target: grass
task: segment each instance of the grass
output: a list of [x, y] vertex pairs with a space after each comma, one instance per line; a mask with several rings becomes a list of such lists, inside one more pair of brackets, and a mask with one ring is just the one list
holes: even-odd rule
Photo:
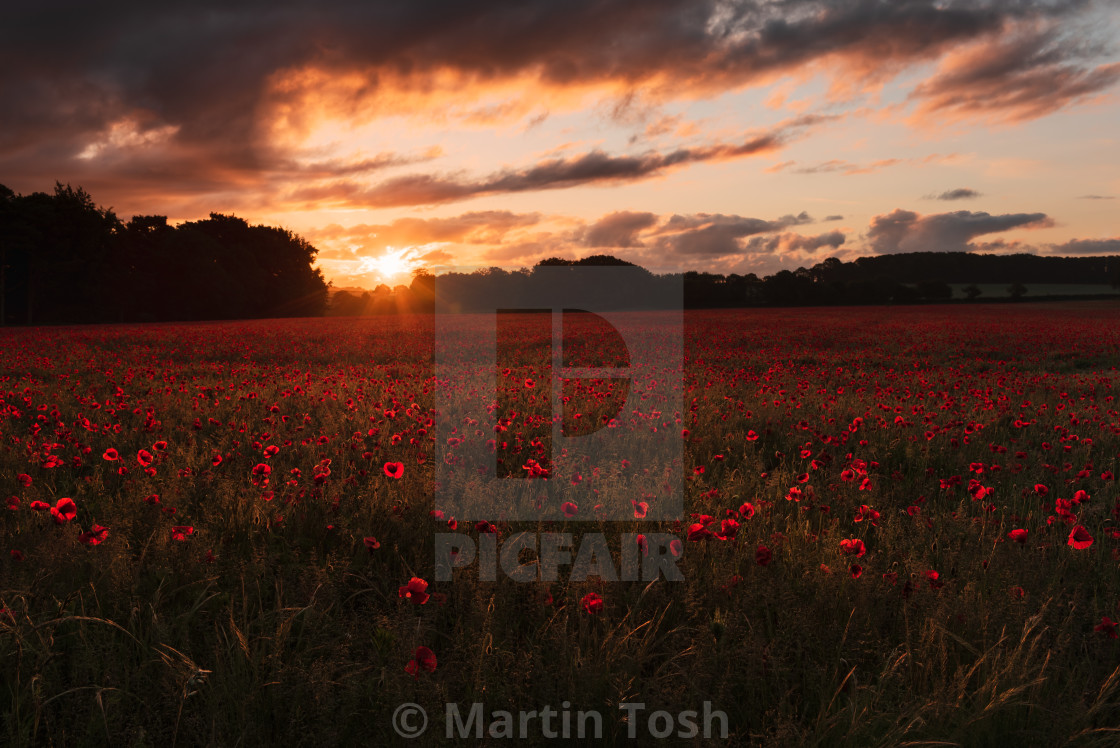
[[[17, 510], [0, 509], [0, 712], [6, 745], [270, 745], [396, 744], [390, 720], [401, 702], [420, 703], [434, 722], [418, 745], [441, 745], [445, 702], [517, 712], [562, 704], [603, 713], [605, 745], [627, 744], [621, 703], [639, 701], [674, 713], [710, 702], [728, 715], [730, 745], [1115, 745], [1120, 717], [1120, 646], [1096, 625], [1120, 615], [1115, 482], [1100, 476], [1118, 472], [1117, 307], [1103, 304], [1045, 307], [856, 309], [839, 316], [797, 309], [688, 313], [682, 414], [665, 414], [669, 428], [690, 430], [684, 446], [685, 514], [678, 523], [600, 522], [583, 506], [579, 522], [495, 523], [502, 538], [519, 531], [675, 532], [683, 539], [682, 582], [485, 582], [466, 567], [450, 582], [433, 582], [433, 536], [448, 526], [431, 514], [436, 436], [429, 319], [325, 320], [0, 331], [0, 490], [19, 499]], [[74, 498], [78, 517], [60, 525], [30, 504]], [[415, 575], [431, 582], [428, 602], [414, 605], [397, 593]], [[439, 658], [435, 672], [404, 672], [419, 645]], [[1066, 544], [1073, 525], [1084, 525], [1095, 541], [1082, 551]], [[604, 610], [589, 615], [580, 602], [589, 591], [603, 596]], [[99, 546], [78, 539], [96, 523], [110, 530]], [[695, 521], [725, 538], [685, 540]], [[845, 556], [840, 539], [861, 538], [866, 555]], [[994, 492], [979, 501], [967, 490], [970, 477]], [[269, 484], [253, 484], [253, 466], [270, 465]], [[877, 522], [854, 520], [862, 504], [880, 513]], [[141, 448], [154, 454], [152, 476], [136, 460]], [[405, 464], [400, 480], [385, 476], [384, 462]], [[1061, 516], [1054, 502], [1090, 496]], [[1029, 530], [1023, 545], [1006, 537], [1015, 527]], [[184, 540], [172, 539], [174, 525], [195, 528]], [[758, 563], [759, 545], [773, 551], [769, 564]], [[798, 502], [786, 498], [793, 485], [806, 492]]]

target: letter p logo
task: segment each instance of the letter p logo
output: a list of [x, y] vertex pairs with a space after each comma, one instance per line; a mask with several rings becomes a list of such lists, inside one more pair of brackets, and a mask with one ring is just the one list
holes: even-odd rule
[[507, 276], [486, 301], [464, 300], [455, 283], [436, 282], [435, 352], [436, 394], [436, 507], [461, 520], [590, 520], [679, 519], [682, 515], [682, 396], [683, 332], [680, 278], [658, 278], [637, 267], [536, 267], [530, 275]]

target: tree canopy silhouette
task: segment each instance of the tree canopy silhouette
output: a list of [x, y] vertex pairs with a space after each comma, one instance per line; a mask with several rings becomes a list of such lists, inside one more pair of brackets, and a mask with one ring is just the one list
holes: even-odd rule
[[320, 270], [312, 267], [318, 251], [304, 239], [283, 228], [250, 225], [239, 217], [211, 213], [208, 219], [171, 226], [165, 216], [135, 216], [124, 224], [111, 210], [98, 207], [84, 190], [56, 183], [53, 194], [38, 192], [22, 197], [0, 184], [0, 321], [30, 324], [49, 324], [86, 322], [157, 321], [303, 316], [320, 315], [326, 307], [328, 288]]

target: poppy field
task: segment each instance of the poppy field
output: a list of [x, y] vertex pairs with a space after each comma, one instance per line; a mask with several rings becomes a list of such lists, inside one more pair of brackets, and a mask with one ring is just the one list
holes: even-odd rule
[[[419, 703], [436, 724], [412, 745], [441, 745], [443, 704], [483, 702], [487, 711], [570, 707], [602, 712], [605, 745], [629, 745], [623, 702], [676, 712], [710, 703], [728, 716], [728, 745], [1117, 745], [1120, 737], [1120, 308], [1108, 302], [1056, 304], [686, 312], [680, 411], [618, 419], [620, 428], [669, 428], [683, 439], [683, 517], [650, 522], [655, 495], [612, 496], [611, 465], [590, 465], [580, 478], [634, 511], [632, 522], [606, 521], [586, 502], [566, 501], [540, 522], [460, 521], [435, 504], [436, 403], [431, 316], [7, 329], [0, 334], [0, 739], [5, 745], [391, 745], [404, 742], [390, 727], [398, 704]], [[480, 581], [477, 568], [456, 569], [452, 581], [435, 581], [433, 538], [451, 530], [473, 536], [559, 529], [625, 537], [670, 532], [681, 580]], [[528, 357], [522, 371], [505, 371], [503, 434], [465, 431], [455, 438], [494, 440], [507, 470], [549, 480], [540, 422], [529, 407], [549, 381]], [[589, 393], [588, 419], [609, 418], [610, 386]]]

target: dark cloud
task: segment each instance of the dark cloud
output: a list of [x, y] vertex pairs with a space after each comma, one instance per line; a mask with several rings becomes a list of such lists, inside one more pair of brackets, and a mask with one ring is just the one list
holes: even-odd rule
[[970, 188], [958, 188], [949, 190], [936, 195], [929, 196], [930, 199], [946, 201], [952, 201], [964, 199], [972, 199], [981, 196], [979, 192]]
[[654, 213], [621, 211], [604, 216], [587, 228], [583, 243], [589, 247], [616, 247], [627, 248], [644, 246], [637, 237], [640, 232], [656, 224], [658, 218]]
[[421, 174], [396, 177], [369, 188], [355, 182], [338, 182], [330, 185], [301, 188], [290, 193], [286, 198], [296, 202], [333, 202], [377, 208], [448, 203], [486, 195], [567, 188], [588, 184], [631, 182], [657, 176], [670, 169], [693, 163], [733, 159], [769, 152], [781, 147], [809, 127], [836, 118], [832, 116], [805, 115], [781, 124], [771, 130], [749, 135], [743, 141], [679, 148], [666, 153], [650, 152], [633, 156], [616, 156], [597, 150], [571, 157], [546, 160], [526, 169], [501, 171], [479, 179]]
[[733, 215], [712, 214], [674, 215], [657, 229], [658, 236], [654, 247], [663, 255], [700, 255], [710, 259], [737, 254], [743, 251], [742, 239], [754, 235], [780, 231], [790, 226], [812, 223], [813, 219], [805, 212], [796, 216], [788, 215], [773, 221]]
[[830, 222], [843, 220], [844, 216], [842, 215], [830, 215], [821, 220], [824, 222]]
[[1017, 23], [1009, 22], [1003, 34], [989, 35], [975, 45], [950, 56], [933, 77], [918, 85], [911, 93], [911, 98], [920, 102], [915, 116], [921, 119], [976, 118], [1016, 122], [1040, 117], [1102, 92], [1120, 81], [1120, 63], [1095, 64], [1105, 50], [1088, 37], [1070, 33], [1055, 23], [1033, 19]]
[[[328, 78], [343, 73], [358, 80], [344, 105], [356, 112], [393, 85], [422, 91], [437, 73], [452, 71], [468, 85], [527, 77], [552, 86], [604, 82], [631, 92], [655, 80], [663, 90], [720, 91], [767, 79], [827, 59], [839, 80], [882, 80], [915, 63], [930, 61], [965, 42], [995, 37], [1013, 21], [1063, 17], [1082, 3], [1023, 0], [999, 5], [986, 0], [877, 2], [870, 0], [577, 0], [512, 4], [491, 0], [402, 3], [338, 0], [321, 5], [284, 0], [235, 5], [178, 1], [109, 6], [85, 3], [21, 4], [5, 11], [0, 42], [0, 171], [23, 179], [68, 178], [82, 167], [73, 158], [121, 122], [136, 121], [139, 131], [173, 131], [159, 147], [151, 146], [149, 164], [130, 167], [136, 184], [165, 184], [171, 179], [239, 183], [268, 169], [280, 155], [273, 150], [264, 117], [283, 109], [298, 123], [304, 95], [317, 91], [321, 79], [300, 79], [304, 71], [319, 71]], [[921, 88], [920, 96], [933, 111], [955, 106], [951, 97], [963, 92], [965, 106], [1034, 111], [1036, 93], [1053, 108], [1107, 86], [1116, 76], [1113, 68], [1080, 68], [1076, 54], [1047, 37], [1047, 46], [996, 43], [997, 57], [1010, 72], [1010, 91], [993, 90], [999, 66], [988, 64], [978, 77], [950, 71]], [[426, 177], [410, 177], [392, 187], [414, 195], [457, 200], [465, 188]], [[624, 175], [647, 166], [656, 171], [672, 163], [619, 162], [589, 153], [587, 163], [559, 164], [558, 168], [616, 169]], [[534, 175], [509, 174], [500, 189], [535, 189]], [[129, 170], [130, 151], [101, 169]], [[683, 163], [719, 157], [677, 154]]]
[[969, 242], [975, 237], [1017, 228], [1039, 228], [1053, 225], [1051, 220], [1045, 213], [991, 215], [985, 212], [960, 211], [922, 216], [912, 211], [897, 209], [890, 213], [873, 217], [867, 235], [869, 248], [877, 254], [930, 251], [972, 251], [978, 248]]
[[1120, 255], [1120, 238], [1109, 238], [1107, 239], [1074, 239], [1061, 244], [1052, 244], [1047, 247], [1049, 254], [1064, 255]]
[[806, 236], [794, 233], [784, 233], [771, 236], [758, 236], [752, 237], [743, 245], [743, 250], [748, 253], [783, 253], [791, 251], [802, 251], [813, 252], [824, 247], [835, 249], [844, 244], [846, 237], [842, 232], [834, 231], [814, 236]]
[[1088, 195], [1083, 195], [1078, 197], [1078, 199], [1097, 200], [1110, 200], [1117, 199], [1113, 196], [1101, 195], [1095, 195], [1092, 194]]

